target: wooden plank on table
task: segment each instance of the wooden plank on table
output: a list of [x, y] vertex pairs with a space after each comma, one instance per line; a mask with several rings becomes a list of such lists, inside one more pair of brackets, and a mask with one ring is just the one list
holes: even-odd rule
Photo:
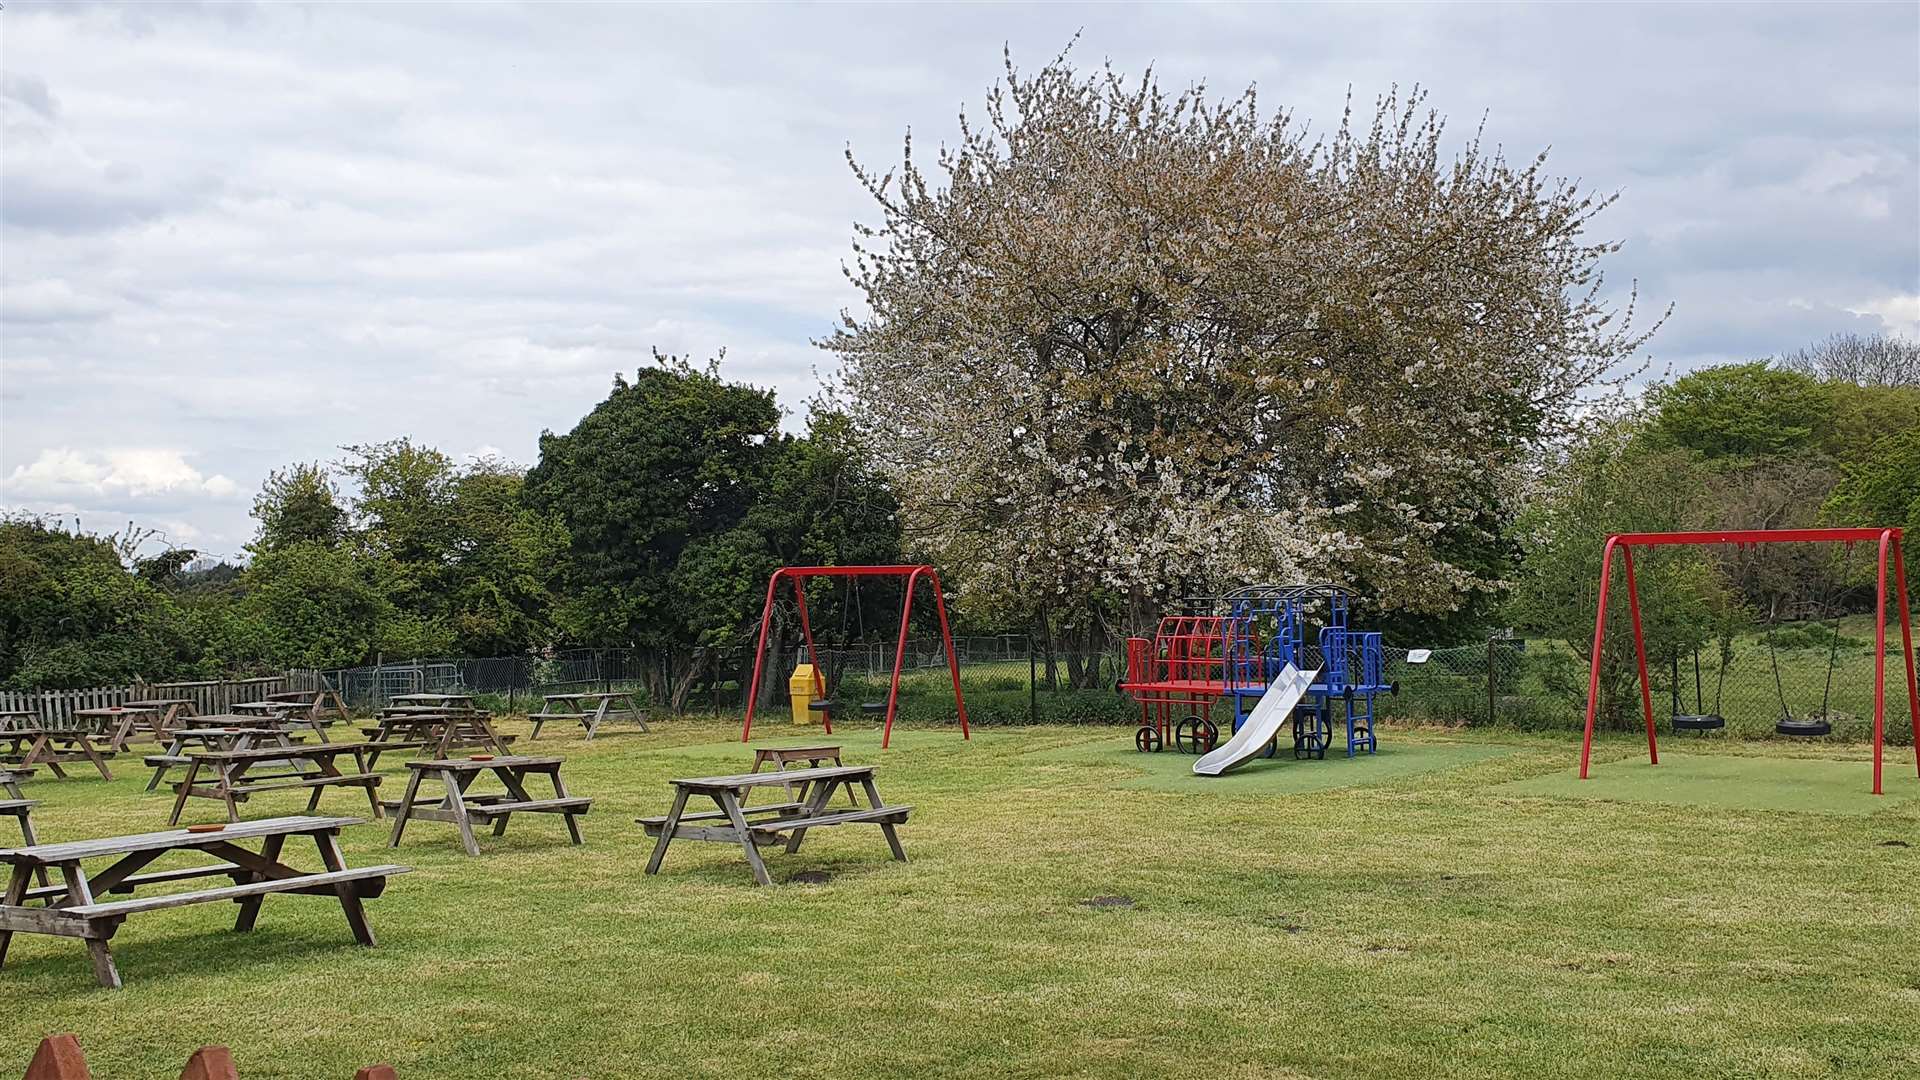
[[872, 775], [876, 770], [876, 766], [856, 765], [825, 767], [806, 770], [804, 774], [768, 772], [692, 778], [679, 778], [668, 781], [676, 786], [703, 789], [733, 789], [768, 786], [785, 786], [802, 780], [817, 781], [838, 778], [855, 778]]
[[383, 864], [249, 882], [243, 884], [190, 892], [86, 905], [54, 910], [84, 919], [119, 918], [131, 914], [282, 892], [324, 890], [329, 893], [340, 884], [388, 877], [411, 872], [411, 867]]
[[43, 864], [152, 850], [187, 849], [233, 840], [281, 834], [287, 835], [335, 830], [362, 823], [363, 818], [299, 815], [234, 823], [217, 832], [193, 833], [181, 828], [149, 833], [38, 845], [0, 850], [0, 862], [19, 864]]

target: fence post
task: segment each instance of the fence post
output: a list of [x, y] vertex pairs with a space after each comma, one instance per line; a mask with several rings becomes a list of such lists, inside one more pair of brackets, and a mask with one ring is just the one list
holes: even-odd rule
[[1029, 637], [1027, 650], [1029, 661], [1029, 725], [1037, 724], [1037, 670], [1036, 659], [1032, 646], [1031, 638]]
[[1488, 708], [1487, 719], [1490, 726], [1496, 722], [1496, 684], [1495, 661], [1495, 637], [1489, 636], [1487, 643], [1487, 676]]

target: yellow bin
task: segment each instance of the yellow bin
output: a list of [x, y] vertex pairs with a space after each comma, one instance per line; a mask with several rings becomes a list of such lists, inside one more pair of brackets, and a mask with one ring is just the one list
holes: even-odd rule
[[808, 705], [814, 698], [816, 689], [814, 664], [803, 664], [797, 666], [789, 680], [789, 688], [793, 721], [794, 725], [807, 725], [819, 722], [821, 714], [809, 710]]

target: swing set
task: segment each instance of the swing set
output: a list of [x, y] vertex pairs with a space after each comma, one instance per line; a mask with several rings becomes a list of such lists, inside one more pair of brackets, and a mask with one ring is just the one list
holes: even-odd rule
[[[1916, 770], [1920, 772], [1920, 681], [1917, 677], [1912, 639], [1911, 614], [1902, 553], [1902, 530], [1890, 528], [1838, 528], [1618, 534], [1608, 537], [1603, 549], [1580, 771], [1582, 781], [1588, 778], [1598, 699], [1611, 570], [1616, 552], [1621, 556], [1635, 646], [1639, 686], [1651, 765], [1658, 765], [1658, 753], [1645, 646], [1633, 560], [1634, 547], [1728, 544], [1741, 548], [1767, 543], [1816, 542], [1853, 544], [1872, 541], [1878, 547], [1873, 732], [1873, 794], [1883, 794], [1882, 775], [1885, 709], [1886, 653], [1890, 569], [1901, 633], [1911, 722], [1915, 739]], [[1836, 624], [1821, 715], [1795, 718], [1787, 708], [1769, 627], [1768, 644], [1783, 715], [1775, 727], [1778, 733], [1803, 737], [1829, 734], [1832, 727], [1825, 713], [1831, 692], [1833, 664], [1838, 652]]]
[[840, 706], [831, 697], [813, 636], [805, 595], [805, 581], [818, 577], [848, 579], [849, 598], [843, 608], [843, 635], [847, 618], [858, 606], [858, 585], [861, 578], [884, 577], [905, 579], [901, 616], [888, 695], [884, 701], [861, 703], [862, 712], [886, 714], [881, 749], [888, 747], [895, 716], [916, 584], [925, 581], [931, 589], [941, 637], [953, 686], [954, 698], [963, 739], [971, 740], [959, 676], [957, 657], [951, 638], [938, 572], [930, 565], [887, 565], [883, 566], [826, 566], [782, 567], [768, 581], [741, 739], [749, 742], [778, 589], [783, 580], [791, 583], [807, 658], [813, 669], [814, 696], [807, 707], [821, 714], [826, 734], [832, 734], [832, 712]]

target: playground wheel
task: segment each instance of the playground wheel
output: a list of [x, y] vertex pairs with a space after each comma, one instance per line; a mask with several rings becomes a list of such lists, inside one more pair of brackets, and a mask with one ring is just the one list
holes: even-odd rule
[[1206, 752], [1202, 745], [1206, 740], [1207, 721], [1197, 716], [1188, 716], [1176, 725], [1174, 736], [1175, 745], [1180, 752], [1195, 755]]
[[1202, 753], [1210, 752], [1219, 745], [1219, 726], [1209, 720], [1202, 720], [1202, 727], [1200, 734], [1203, 738]]
[[1152, 725], [1143, 725], [1137, 729], [1135, 740], [1137, 750], [1141, 752], [1158, 752], [1162, 747], [1162, 738], [1158, 728]]

